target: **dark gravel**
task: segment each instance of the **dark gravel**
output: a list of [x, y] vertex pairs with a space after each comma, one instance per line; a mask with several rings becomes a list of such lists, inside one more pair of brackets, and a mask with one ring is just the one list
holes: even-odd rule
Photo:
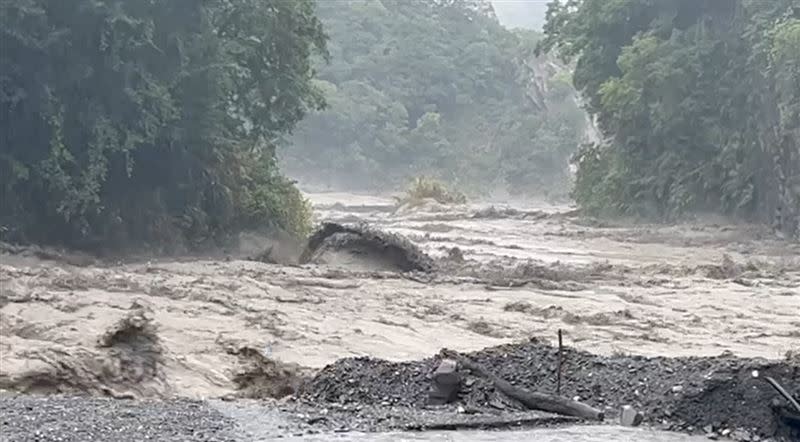
[[179, 400], [164, 402], [146, 402], [82, 398], [15, 396], [0, 396], [0, 441], [82, 441], [124, 442], [137, 441], [202, 441], [225, 442], [238, 440], [232, 420], [202, 402]]
[[[562, 396], [577, 397], [593, 406], [606, 409], [608, 418], [615, 419], [620, 406], [631, 405], [644, 412], [646, 424], [664, 427], [673, 430], [705, 434], [715, 433], [728, 434], [736, 432], [745, 440], [775, 437], [792, 440], [800, 435], [790, 433], [779, 417], [777, 395], [763, 379], [753, 378], [753, 372], [757, 370], [759, 377], [773, 376], [796, 396], [800, 396], [800, 365], [795, 361], [773, 361], [737, 358], [729, 355], [700, 358], [649, 358], [637, 356], [603, 356], [567, 349], [563, 369]], [[437, 358], [407, 363], [395, 363], [367, 358], [352, 358], [338, 361], [322, 370], [305, 388], [302, 398], [309, 403], [324, 403], [423, 407], [430, 384], [429, 376], [438, 362]], [[544, 392], [555, 392], [557, 350], [546, 343], [532, 340], [525, 343], [490, 348], [471, 354], [472, 358], [515, 385]], [[465, 387], [458, 401], [466, 407], [480, 409], [512, 409], [519, 406], [505, 400], [485, 380], [466, 375]]]

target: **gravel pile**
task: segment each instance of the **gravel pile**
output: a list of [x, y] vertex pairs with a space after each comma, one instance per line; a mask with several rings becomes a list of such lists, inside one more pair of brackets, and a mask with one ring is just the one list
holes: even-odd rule
[[[694, 433], [730, 435], [735, 433], [739, 440], [759, 440], [765, 437], [791, 437], [785, 425], [780, 424], [773, 403], [779, 396], [762, 378], [770, 375], [780, 382], [796, 396], [800, 396], [800, 365], [795, 362], [736, 358], [730, 355], [702, 358], [650, 358], [634, 356], [603, 356], [567, 349], [563, 367], [562, 396], [575, 397], [595, 407], [607, 409], [607, 416], [613, 419], [622, 405], [631, 405], [644, 413], [646, 424], [663, 426], [669, 429]], [[312, 403], [326, 403], [423, 407], [430, 385], [429, 376], [439, 362], [436, 357], [417, 362], [395, 363], [367, 358], [344, 359], [325, 368], [305, 387], [302, 399]], [[556, 392], [557, 349], [545, 343], [533, 340], [526, 343], [502, 346], [478, 351], [470, 356], [516, 386], [546, 392]], [[503, 399], [486, 380], [467, 376], [458, 403], [474, 408], [514, 409], [520, 406]], [[752, 377], [755, 371], [760, 378]]]

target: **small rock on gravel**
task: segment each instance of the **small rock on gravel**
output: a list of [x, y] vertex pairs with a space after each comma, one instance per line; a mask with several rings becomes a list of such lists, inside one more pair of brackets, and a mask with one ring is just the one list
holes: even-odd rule
[[643, 414], [627, 404], [622, 409], [620, 415], [620, 424], [624, 426], [631, 427], [636, 427], [640, 425], [643, 421]]

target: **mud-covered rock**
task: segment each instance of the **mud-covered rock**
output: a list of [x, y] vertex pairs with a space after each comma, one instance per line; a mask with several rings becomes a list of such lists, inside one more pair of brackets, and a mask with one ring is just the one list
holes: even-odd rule
[[310, 376], [310, 371], [296, 364], [286, 363], [270, 359], [260, 350], [248, 345], [237, 345], [233, 343], [225, 343], [226, 353], [237, 356], [240, 362], [239, 367], [231, 378], [236, 387], [239, 397], [260, 399], [271, 398], [283, 398], [297, 393], [300, 387]]
[[401, 235], [388, 232], [364, 224], [344, 225], [336, 223], [325, 223], [309, 240], [306, 248], [299, 259], [301, 264], [308, 263], [329, 264], [337, 259], [335, 255], [342, 252], [358, 257], [370, 268], [408, 272], [412, 271], [429, 272], [434, 269], [434, 261], [417, 246]]

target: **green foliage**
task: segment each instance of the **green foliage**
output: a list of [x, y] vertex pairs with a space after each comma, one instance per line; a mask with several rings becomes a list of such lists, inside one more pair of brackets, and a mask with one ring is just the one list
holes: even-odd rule
[[795, 0], [737, 0], [718, 2], [711, 0], [572, 0], [551, 2], [540, 51], [556, 49], [563, 57], [576, 59], [574, 82], [587, 100], [610, 144], [584, 147], [575, 159], [579, 167], [574, 195], [580, 206], [593, 213], [632, 214], [671, 219], [688, 211], [709, 210], [749, 217], [772, 218], [779, 208], [790, 215], [780, 228], [797, 232], [800, 218], [800, 194], [792, 189], [792, 179], [800, 168], [800, 68], [800, 20], [800, 4]]
[[398, 199], [398, 203], [402, 204], [417, 205], [422, 203], [426, 200], [433, 200], [442, 204], [465, 204], [468, 200], [463, 193], [449, 189], [445, 184], [438, 180], [425, 176], [421, 176], [412, 179], [404, 195]]
[[569, 157], [579, 143], [585, 121], [570, 85], [561, 79], [549, 86], [541, 102], [535, 104], [530, 91], [533, 74], [527, 63], [536, 63], [533, 49], [542, 35], [532, 31], [508, 31], [489, 17], [466, 7], [466, 2], [367, 0], [342, 2], [320, 2], [320, 16], [330, 36], [331, 62], [318, 67], [322, 88], [326, 90], [329, 108], [312, 114], [300, 124], [288, 148], [282, 155], [286, 169], [305, 182], [355, 189], [395, 189], [413, 176], [428, 175], [453, 184], [473, 194], [497, 187], [508, 187], [517, 193], [541, 193], [554, 187], [566, 188]]
[[86, 247], [148, 241], [160, 244], [210, 239], [250, 224], [275, 223], [300, 235], [308, 229], [308, 208], [290, 184], [279, 176], [273, 160], [275, 144], [310, 110], [320, 109], [324, 103], [320, 89], [313, 83], [312, 54], [326, 56], [325, 37], [311, 0], [226, 0], [153, 2], [146, 0], [79, 0], [64, 2], [37, 0], [0, 0], [0, 132], [0, 195], [4, 202], [0, 211], [0, 223], [8, 227], [10, 239], [62, 243]]
[[[293, 182], [278, 173], [273, 158], [262, 158], [259, 166], [254, 168], [245, 185], [242, 197], [243, 217], [242, 224], [246, 226], [277, 227], [297, 238], [305, 238], [309, 236], [312, 230], [312, 222], [313, 212], [311, 204], [295, 186]], [[252, 159], [257, 163], [259, 159]]]

